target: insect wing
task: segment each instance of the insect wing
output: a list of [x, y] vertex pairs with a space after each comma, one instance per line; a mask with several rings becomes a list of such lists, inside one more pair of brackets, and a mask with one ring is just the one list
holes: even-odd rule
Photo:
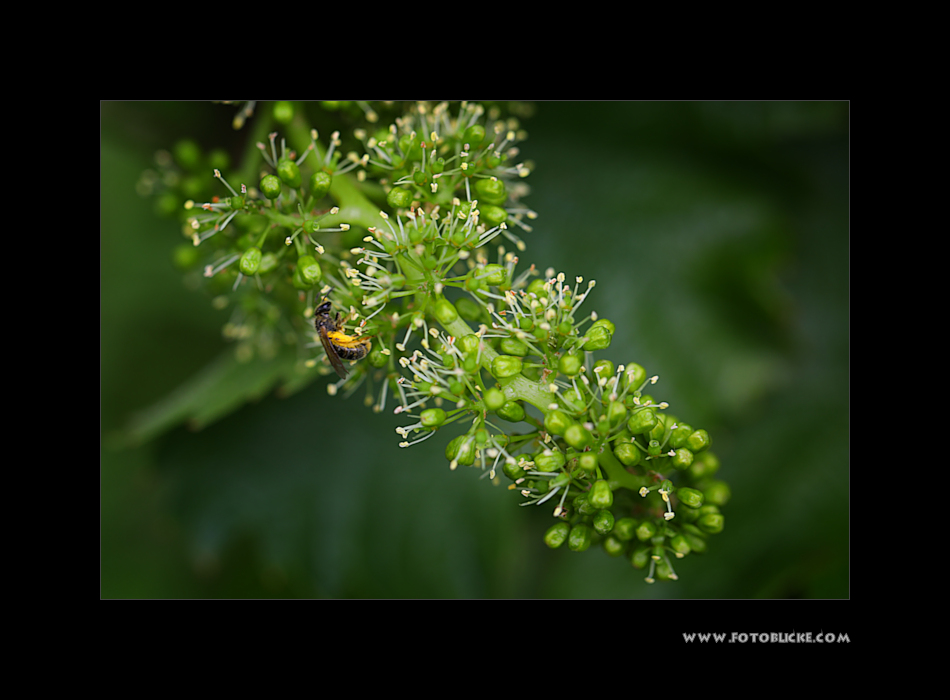
[[329, 339], [325, 328], [320, 328], [319, 331], [320, 338], [322, 343], [328, 360], [341, 379], [346, 379], [347, 372], [335, 349]]

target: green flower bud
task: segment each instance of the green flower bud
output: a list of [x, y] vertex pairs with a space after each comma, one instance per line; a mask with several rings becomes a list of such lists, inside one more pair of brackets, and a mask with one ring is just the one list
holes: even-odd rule
[[581, 450], [593, 443], [593, 437], [589, 430], [579, 423], [574, 423], [568, 427], [564, 433], [564, 438], [567, 443], [576, 449]]
[[606, 480], [601, 479], [594, 482], [588, 495], [588, 500], [593, 507], [597, 509], [605, 509], [610, 508], [613, 504], [613, 494]]
[[651, 548], [646, 546], [642, 546], [635, 549], [631, 557], [631, 562], [634, 567], [638, 569], [644, 569], [649, 564], [651, 556]]
[[611, 401], [608, 406], [606, 416], [611, 429], [620, 425], [627, 419], [627, 409], [621, 402], [615, 401]]
[[655, 524], [651, 521], [647, 520], [640, 523], [636, 529], [635, 534], [638, 540], [642, 542], [646, 542], [656, 535], [657, 531]]
[[219, 148], [212, 150], [208, 155], [208, 165], [212, 170], [217, 169], [220, 171], [226, 171], [230, 166], [230, 157], [226, 150]]
[[454, 322], [458, 319], [458, 313], [454, 305], [448, 299], [440, 298], [435, 304], [433, 310], [433, 314], [438, 322], [444, 325], [450, 324]]
[[298, 258], [297, 268], [300, 272], [301, 278], [311, 287], [317, 283], [322, 279], [322, 271], [318, 262], [313, 255], [305, 255]]
[[527, 295], [534, 294], [536, 298], [546, 297], [547, 293], [545, 285], [545, 280], [540, 278], [536, 278], [529, 284], [526, 290]]
[[573, 503], [574, 510], [581, 515], [592, 515], [598, 510], [589, 503], [588, 494], [580, 494], [574, 498]]
[[608, 329], [604, 326], [596, 326], [589, 329], [585, 335], [583, 348], [587, 351], [592, 351], [605, 349], [610, 346], [612, 335]]
[[514, 401], [506, 401], [503, 406], [496, 411], [499, 417], [511, 422], [519, 422], [524, 420], [526, 416], [525, 408], [518, 402]]
[[463, 135], [463, 142], [468, 144], [473, 149], [478, 147], [482, 142], [486, 134], [485, 128], [478, 124], [474, 124], [466, 129]]
[[199, 166], [201, 158], [201, 152], [197, 143], [189, 139], [183, 139], [175, 144], [173, 148], [173, 153], [175, 161], [182, 167], [188, 170], [194, 170]]
[[504, 354], [522, 357], [526, 356], [529, 350], [528, 346], [523, 342], [515, 338], [509, 338], [504, 338], [500, 341], [499, 350]]
[[625, 542], [631, 540], [635, 537], [635, 532], [639, 522], [634, 518], [626, 517], [616, 521], [612, 535]]
[[688, 541], [684, 535], [680, 533], [674, 536], [670, 540], [670, 546], [677, 554], [685, 556], [691, 552], [691, 547]]
[[705, 497], [706, 502], [719, 506], [724, 506], [729, 500], [731, 496], [731, 491], [728, 485], [722, 481], [716, 480], [704, 484], [702, 491]]
[[169, 190], [162, 193], [155, 202], [155, 211], [158, 216], [165, 217], [170, 217], [177, 213], [181, 208], [181, 202], [175, 192]]
[[559, 522], [549, 527], [544, 536], [544, 541], [547, 546], [553, 549], [560, 547], [568, 538], [571, 528], [569, 524], [565, 522]]
[[706, 430], [701, 429], [693, 432], [686, 441], [686, 445], [693, 453], [697, 453], [709, 448], [711, 444], [710, 438]]
[[615, 334], [615, 325], [612, 321], [602, 318], [597, 320], [591, 325], [591, 329], [601, 327], [605, 328], [611, 335]]
[[718, 534], [724, 529], [724, 515], [717, 513], [707, 513], [700, 516], [696, 523], [697, 526], [703, 531], [710, 534]]
[[464, 319], [471, 322], [475, 322], [480, 321], [483, 317], [483, 309], [474, 301], [466, 297], [462, 297], [456, 301], [456, 305], [459, 315]]
[[456, 437], [451, 440], [446, 447], [445, 454], [446, 459], [450, 461], [455, 459], [457, 455], [459, 446], [468, 436], [463, 434]]
[[420, 421], [424, 427], [437, 427], [443, 424], [447, 416], [445, 410], [438, 408], [431, 408], [423, 411], [420, 415]]
[[651, 408], [642, 408], [634, 411], [627, 424], [627, 428], [631, 434], [636, 435], [650, 432], [656, 425], [658, 420], [655, 409]]
[[256, 247], [249, 247], [242, 255], [239, 262], [239, 270], [245, 275], [253, 275], [259, 270], [262, 258], [262, 251]]
[[471, 355], [477, 352], [480, 341], [479, 337], [474, 334], [468, 334], [457, 340], [456, 347], [465, 355]]
[[332, 183], [332, 176], [324, 171], [318, 171], [311, 175], [309, 182], [312, 197], [316, 200], [318, 200], [325, 196], [329, 191]]
[[698, 508], [703, 505], [704, 497], [703, 493], [695, 489], [685, 487], [681, 487], [676, 490], [676, 494], [683, 504], [691, 508]]
[[391, 189], [387, 196], [387, 202], [389, 206], [395, 209], [409, 207], [412, 201], [412, 195], [410, 191], [400, 187]]
[[275, 199], [281, 195], [281, 180], [275, 175], [268, 174], [263, 177], [260, 182], [259, 189], [268, 199]]
[[680, 448], [675, 450], [674, 454], [670, 461], [673, 467], [680, 470], [687, 469], [692, 464], [693, 458], [693, 453], [689, 450], [685, 448]]
[[549, 486], [548, 490], [558, 489], [570, 483], [571, 475], [566, 472], [561, 472], [553, 479], [548, 481]]
[[506, 400], [504, 393], [496, 387], [489, 387], [483, 395], [483, 400], [487, 409], [491, 411], [496, 411], [503, 407]]
[[420, 140], [413, 136], [407, 134], [400, 137], [398, 142], [400, 149], [406, 156], [407, 160], [414, 161], [421, 159], [421, 151]]
[[631, 387], [635, 390], [641, 386], [647, 377], [645, 369], [641, 365], [634, 363], [628, 363], [625, 367], [622, 378], [624, 384]]
[[706, 534], [693, 525], [684, 525], [682, 534], [686, 539], [692, 551], [698, 554], [704, 553], [707, 549], [708, 545], [705, 538]]
[[615, 519], [612, 513], [606, 509], [601, 509], [596, 512], [592, 520], [592, 525], [597, 532], [603, 535], [610, 533], [614, 527], [615, 523]]
[[522, 361], [520, 357], [505, 355], [498, 355], [491, 361], [491, 375], [497, 378], [505, 378], [515, 376], [521, 373], [522, 367]]
[[464, 436], [467, 438], [460, 443], [457, 450], [455, 458], [460, 465], [469, 466], [473, 464], [476, 456], [476, 446], [475, 441], [469, 436]]
[[597, 468], [599, 460], [597, 454], [593, 452], [583, 452], [578, 457], [578, 465], [580, 469], [589, 474], [594, 472]]
[[175, 248], [173, 255], [173, 261], [176, 267], [182, 270], [190, 269], [197, 265], [200, 259], [200, 252], [194, 245], [187, 243]]
[[282, 124], [288, 124], [293, 119], [294, 109], [292, 103], [285, 101], [279, 101], [274, 104], [273, 111], [274, 120]]
[[502, 286], [507, 282], [508, 272], [506, 267], [498, 264], [487, 264], [484, 269], [479, 272], [479, 276], [488, 284], [494, 286]]
[[592, 539], [593, 531], [588, 525], [582, 523], [578, 523], [571, 528], [568, 539], [568, 546], [570, 550], [578, 552], [584, 551], [589, 548]]
[[506, 210], [495, 205], [487, 204], [483, 206], [479, 204], [479, 209], [481, 213], [480, 219], [489, 227], [497, 226], [508, 219], [508, 214]]
[[564, 454], [560, 452], [545, 450], [534, 457], [535, 466], [538, 471], [547, 472], [553, 472], [559, 470], [567, 462]]
[[261, 275], [267, 274], [277, 268], [279, 264], [279, 258], [273, 253], [269, 252], [263, 254], [258, 272]]
[[241, 196], [233, 196], [228, 199], [228, 203], [229, 207], [232, 211], [236, 211], [243, 210], [246, 204], [245, 198]]
[[657, 425], [652, 429], [648, 435], [648, 439], [654, 439], [664, 441], [666, 434], [666, 425], [672, 425], [673, 421], [663, 413], [657, 411]]
[[694, 461], [690, 468], [690, 473], [693, 477], [698, 479], [714, 475], [718, 470], [720, 466], [720, 462], [713, 452], [707, 451], [698, 456], [694, 456]]
[[368, 361], [373, 367], [378, 369], [385, 367], [388, 363], [388, 356], [382, 352], [383, 347], [375, 343], [368, 357]]
[[578, 374], [583, 366], [583, 360], [581, 355], [569, 353], [562, 356], [559, 361], [558, 368], [561, 373], [567, 376], [574, 376]]
[[495, 205], [500, 205], [504, 203], [507, 198], [505, 183], [503, 181], [493, 178], [486, 179], [478, 179], [475, 184], [475, 189], [478, 195], [477, 198], [479, 202]]
[[616, 444], [613, 450], [614, 454], [621, 463], [625, 466], [636, 466], [640, 461], [640, 450], [630, 442]]
[[472, 203], [467, 201], [462, 201], [456, 211], [456, 216], [459, 221], [462, 221], [468, 218], [470, 214], [472, 206]]
[[679, 521], [689, 523], [694, 523], [701, 514], [699, 509], [689, 507], [684, 504], [680, 503], [676, 512], [676, 519]]
[[526, 472], [516, 463], [512, 464], [506, 460], [503, 465], [503, 472], [507, 477], [513, 481], [515, 481], [526, 476]]
[[602, 545], [604, 550], [609, 556], [614, 557], [620, 556], [623, 552], [625, 547], [623, 542], [611, 535], [604, 539]]
[[294, 189], [300, 188], [302, 181], [301, 174], [299, 168], [294, 161], [288, 159], [284, 159], [278, 162], [277, 169], [277, 174], [283, 183]]
[[547, 413], [544, 420], [544, 426], [546, 431], [551, 434], [558, 435], [563, 435], [567, 429], [573, 422], [563, 411], [557, 410], [552, 410]]
[[182, 195], [187, 199], [195, 199], [202, 196], [205, 188], [206, 183], [205, 178], [195, 175], [185, 177], [181, 180], [180, 189]]
[[314, 285], [306, 280], [303, 275], [303, 268], [298, 264], [295, 268], [292, 277], [292, 284], [295, 289], [302, 290], [310, 290]]
[[688, 424], [680, 422], [677, 422], [677, 427], [672, 430], [669, 445], [675, 449], [685, 447], [687, 438], [692, 434], [693, 428]]

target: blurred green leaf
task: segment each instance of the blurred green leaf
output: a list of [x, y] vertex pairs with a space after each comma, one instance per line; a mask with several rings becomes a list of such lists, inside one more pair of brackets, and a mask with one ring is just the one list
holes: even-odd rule
[[149, 441], [178, 424], [185, 423], [193, 430], [198, 430], [228, 414], [249, 401], [256, 401], [277, 385], [283, 384], [283, 394], [287, 395], [302, 387], [314, 377], [314, 372], [302, 372], [299, 368], [299, 359], [295, 350], [284, 348], [275, 358], [266, 359], [255, 357], [247, 361], [238, 361], [233, 350], [226, 350], [201, 372], [154, 405], [135, 414], [124, 432], [123, 440], [131, 444], [141, 444]]

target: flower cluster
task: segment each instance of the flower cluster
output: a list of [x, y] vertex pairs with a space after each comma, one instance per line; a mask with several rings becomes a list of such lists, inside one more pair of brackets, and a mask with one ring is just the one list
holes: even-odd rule
[[[237, 342], [242, 357], [268, 356], [287, 346], [297, 348], [300, 382], [336, 371], [327, 391], [349, 395], [365, 387], [367, 404], [377, 411], [391, 410], [405, 420], [396, 430], [405, 449], [456, 424], [445, 451], [450, 469], [469, 465], [497, 484], [501, 471], [526, 505], [552, 504], [555, 522], [543, 537], [548, 546], [583, 551], [597, 541], [610, 556], [625, 556], [637, 569], [649, 567], [646, 581], [677, 578], [671, 560], [706, 549], [708, 536], [722, 530], [728, 486], [713, 478], [719, 466], [707, 432], [671, 415], [668, 405], [647, 393], [658, 380], [633, 361], [619, 366], [597, 354], [610, 348], [616, 327], [591, 309], [595, 281], [534, 267], [518, 268], [535, 213], [521, 203], [531, 165], [518, 160], [518, 143], [524, 136], [518, 121], [480, 104], [413, 104], [384, 127], [381, 117], [398, 106], [324, 105], [361, 118], [360, 125], [322, 140], [290, 103], [276, 103], [271, 116], [286, 132], [273, 131], [255, 145], [264, 170], [251, 182], [231, 182], [215, 168], [220, 193], [199, 204], [190, 199], [185, 206], [189, 252], [178, 251], [179, 264], [200, 271], [221, 306], [234, 309], [224, 334]], [[328, 300], [334, 309], [334, 321], [314, 324], [315, 310]]]

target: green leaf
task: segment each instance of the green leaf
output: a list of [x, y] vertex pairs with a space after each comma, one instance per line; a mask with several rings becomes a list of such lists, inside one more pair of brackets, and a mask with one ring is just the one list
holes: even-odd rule
[[233, 350], [228, 349], [196, 375], [162, 400], [133, 416], [121, 439], [125, 444], [141, 444], [186, 421], [191, 429], [200, 429], [235, 410], [248, 401], [258, 400], [278, 384], [283, 384], [282, 393], [286, 395], [298, 391], [319, 375], [313, 370], [302, 371], [298, 364], [296, 352], [292, 349], [286, 349], [272, 359], [255, 358], [247, 362], [238, 361]]

